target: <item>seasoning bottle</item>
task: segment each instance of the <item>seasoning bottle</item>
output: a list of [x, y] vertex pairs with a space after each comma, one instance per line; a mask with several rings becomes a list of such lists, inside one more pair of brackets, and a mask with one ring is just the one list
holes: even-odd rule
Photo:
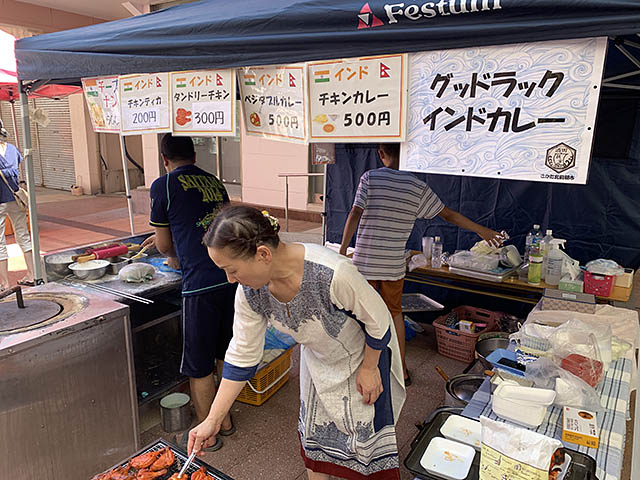
[[543, 257], [540, 253], [536, 252], [537, 253], [532, 253], [529, 257], [528, 282], [529, 284], [536, 285], [540, 284], [541, 279], [542, 265], [543, 261]]

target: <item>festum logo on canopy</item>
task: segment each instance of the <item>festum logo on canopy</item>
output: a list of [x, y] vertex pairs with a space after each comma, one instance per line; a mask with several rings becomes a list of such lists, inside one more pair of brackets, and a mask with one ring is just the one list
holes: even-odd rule
[[[403, 20], [416, 21], [461, 14], [483, 12], [502, 9], [501, 0], [441, 0], [437, 2], [425, 2], [420, 4], [407, 2], [389, 3], [385, 4], [383, 8], [386, 15], [387, 24], [396, 24]], [[367, 1], [362, 7], [357, 16], [358, 20], [358, 29], [370, 28], [385, 25], [384, 17], [376, 16]]]

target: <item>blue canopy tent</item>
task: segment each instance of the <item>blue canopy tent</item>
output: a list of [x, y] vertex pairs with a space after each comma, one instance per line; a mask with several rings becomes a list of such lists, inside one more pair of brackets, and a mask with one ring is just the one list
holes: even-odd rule
[[[380, 0], [240, 0], [234, 1], [204, 0], [132, 18], [18, 40], [16, 44], [18, 74], [24, 89], [50, 82], [78, 84], [82, 77], [105, 75], [284, 63], [379, 54], [608, 35], [612, 38], [605, 85], [617, 91], [635, 94], [640, 84], [640, 63], [637, 59], [640, 27], [640, 2], [627, 0], [450, 0], [386, 3]], [[639, 239], [631, 230], [640, 231], [640, 215], [637, 208], [639, 185], [638, 161], [640, 146], [634, 139], [621, 165], [597, 164], [592, 168], [591, 185], [584, 187], [463, 178], [438, 175], [429, 180], [445, 186], [439, 189], [444, 201], [476, 220], [523, 235], [533, 218], [549, 220], [556, 211], [555, 202], [564, 202], [582, 188], [596, 215], [608, 215], [597, 219], [597, 226], [584, 226], [565, 235], [571, 242], [573, 234], [591, 244], [602, 245], [603, 256], [613, 246], [620, 245], [624, 252], [619, 261], [640, 266]], [[328, 204], [329, 212], [329, 240], [337, 241], [353, 194], [353, 188], [363, 168], [371, 167], [370, 153], [368, 163], [351, 161], [329, 168]], [[446, 249], [457, 249], [462, 234], [445, 232]], [[479, 191], [487, 200], [481, 206], [466, 199], [478, 197]], [[338, 150], [351, 153], [356, 147]], [[562, 221], [572, 222], [568, 214]], [[622, 208], [615, 212], [616, 201]]]

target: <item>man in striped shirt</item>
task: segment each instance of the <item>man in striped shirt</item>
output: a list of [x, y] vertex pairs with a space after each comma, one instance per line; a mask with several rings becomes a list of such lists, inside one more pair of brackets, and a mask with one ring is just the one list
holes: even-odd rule
[[499, 245], [502, 241], [497, 232], [476, 223], [461, 214], [446, 207], [429, 186], [409, 172], [398, 170], [400, 144], [380, 144], [378, 151], [384, 167], [365, 172], [361, 178], [352, 209], [347, 219], [343, 234], [340, 253], [345, 254], [357, 227], [358, 229], [353, 262], [361, 273], [380, 294], [392, 314], [400, 346], [406, 384], [410, 386], [411, 380], [406, 369], [405, 356], [405, 330], [402, 312], [402, 295], [404, 278], [406, 269], [405, 246], [417, 218], [430, 219], [438, 215], [446, 221], [476, 233], [484, 240]]

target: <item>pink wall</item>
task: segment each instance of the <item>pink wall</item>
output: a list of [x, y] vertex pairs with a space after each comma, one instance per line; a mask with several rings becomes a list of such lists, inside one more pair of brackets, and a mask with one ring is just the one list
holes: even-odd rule
[[104, 20], [54, 9], [21, 2], [13, 0], [0, 0], [0, 23], [13, 25], [35, 29], [44, 33], [70, 29], [103, 22]]
[[[242, 161], [242, 201], [259, 205], [285, 207], [285, 179], [277, 177], [279, 173], [308, 173], [308, 146], [285, 142], [275, 141], [246, 134], [241, 115], [242, 137], [241, 143]], [[308, 188], [308, 177], [289, 178], [289, 208], [297, 210], [307, 210]]]

